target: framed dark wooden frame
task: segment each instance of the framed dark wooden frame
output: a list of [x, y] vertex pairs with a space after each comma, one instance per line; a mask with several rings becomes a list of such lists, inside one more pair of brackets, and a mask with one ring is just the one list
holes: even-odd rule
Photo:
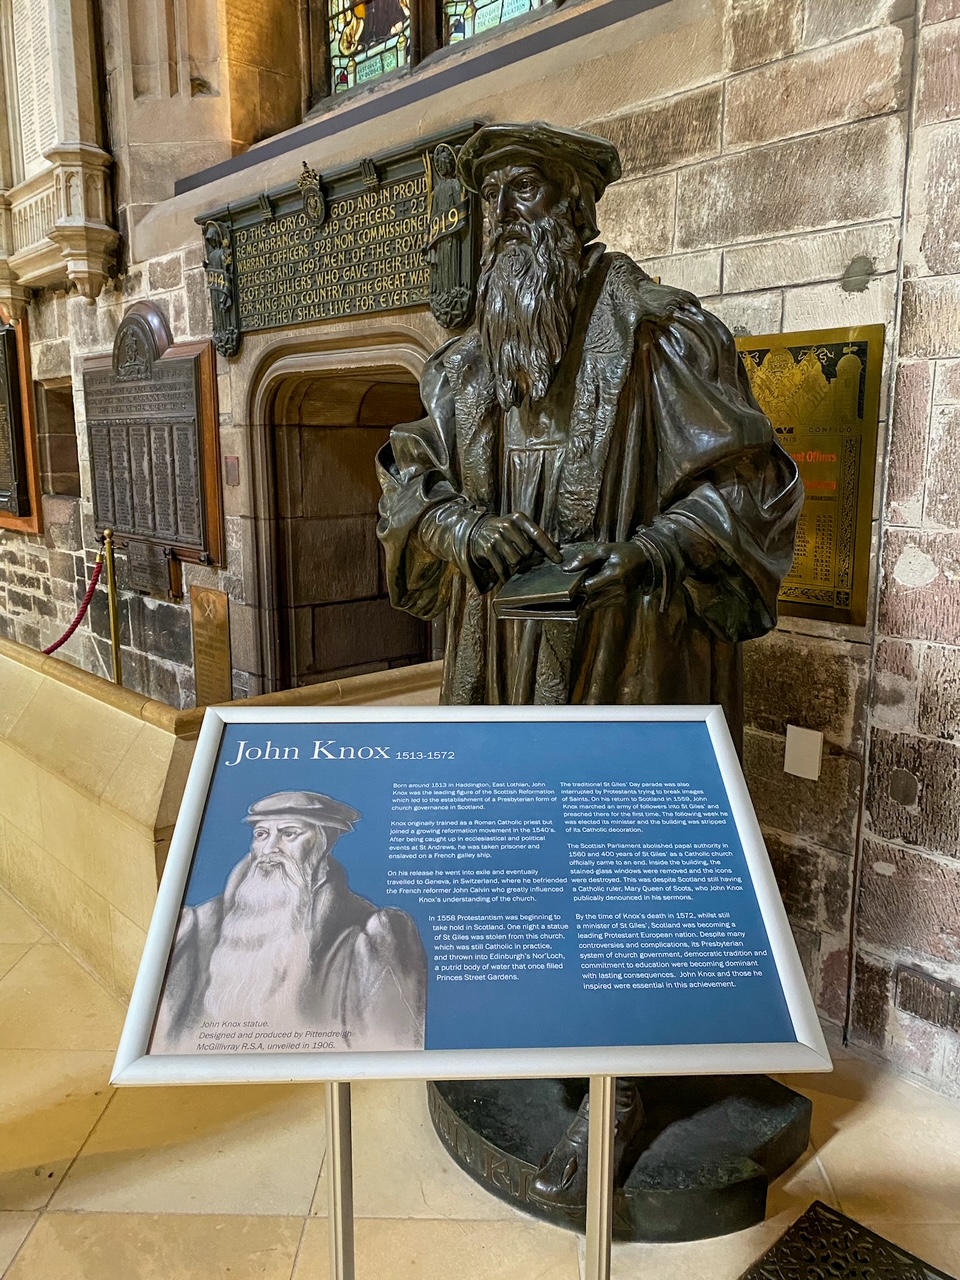
[[0, 528], [28, 534], [43, 534], [43, 521], [36, 413], [30, 355], [29, 323], [26, 314], [16, 323], [0, 307], [0, 320], [15, 328], [25, 468], [25, 485], [30, 508], [29, 515], [17, 516], [0, 512]]

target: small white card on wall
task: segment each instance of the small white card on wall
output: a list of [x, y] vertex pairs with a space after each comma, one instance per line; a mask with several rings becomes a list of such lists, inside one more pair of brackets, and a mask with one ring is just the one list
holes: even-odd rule
[[786, 730], [786, 741], [784, 763], [784, 771], [792, 775], [816, 781], [820, 777], [822, 765], [823, 736], [821, 732], [803, 728], [788, 723]]

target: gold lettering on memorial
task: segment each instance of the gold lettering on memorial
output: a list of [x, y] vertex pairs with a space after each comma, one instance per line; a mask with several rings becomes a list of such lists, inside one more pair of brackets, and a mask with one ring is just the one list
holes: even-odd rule
[[866, 620], [870, 538], [877, 441], [884, 326], [865, 326], [857, 328], [739, 338], [737, 344], [758, 402], [772, 422], [779, 441], [798, 466], [805, 489], [805, 501], [797, 532], [794, 561], [779, 596], [781, 612], [863, 625]]
[[243, 330], [273, 328], [319, 320], [424, 305], [428, 299], [429, 272], [421, 253], [428, 225], [426, 176], [383, 183], [377, 190], [331, 200], [326, 221], [318, 228], [301, 210], [234, 230], [234, 245], [240, 325]]

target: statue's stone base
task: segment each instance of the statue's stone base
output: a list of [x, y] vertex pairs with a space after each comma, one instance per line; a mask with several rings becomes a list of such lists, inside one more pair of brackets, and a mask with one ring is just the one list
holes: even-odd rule
[[[764, 1219], [768, 1183], [788, 1168], [808, 1146], [812, 1105], [809, 1100], [767, 1077], [647, 1078], [637, 1081], [647, 1114], [641, 1154], [615, 1197], [614, 1238], [631, 1241], [678, 1242], [718, 1236], [749, 1227]], [[535, 1216], [574, 1230], [584, 1230], [584, 1212], [544, 1206], [529, 1197], [530, 1184], [542, 1156], [558, 1141], [574, 1117], [587, 1086], [587, 1080], [441, 1081], [426, 1086], [435, 1131], [458, 1165], [489, 1192]]]

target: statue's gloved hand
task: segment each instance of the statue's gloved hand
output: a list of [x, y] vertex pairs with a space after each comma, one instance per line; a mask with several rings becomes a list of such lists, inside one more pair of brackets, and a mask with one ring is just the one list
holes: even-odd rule
[[506, 581], [520, 568], [528, 568], [545, 557], [559, 564], [562, 559], [561, 552], [539, 525], [522, 513], [513, 513], [503, 516], [486, 515], [479, 520], [470, 534], [470, 557], [479, 568], [491, 571], [497, 580]]
[[585, 580], [582, 589], [586, 597], [586, 608], [595, 608], [624, 603], [632, 592], [638, 589], [648, 595], [655, 589], [657, 578], [655, 562], [646, 550], [635, 541], [602, 543], [576, 548], [573, 555], [564, 557], [564, 568], [571, 571], [595, 567], [595, 571]]

